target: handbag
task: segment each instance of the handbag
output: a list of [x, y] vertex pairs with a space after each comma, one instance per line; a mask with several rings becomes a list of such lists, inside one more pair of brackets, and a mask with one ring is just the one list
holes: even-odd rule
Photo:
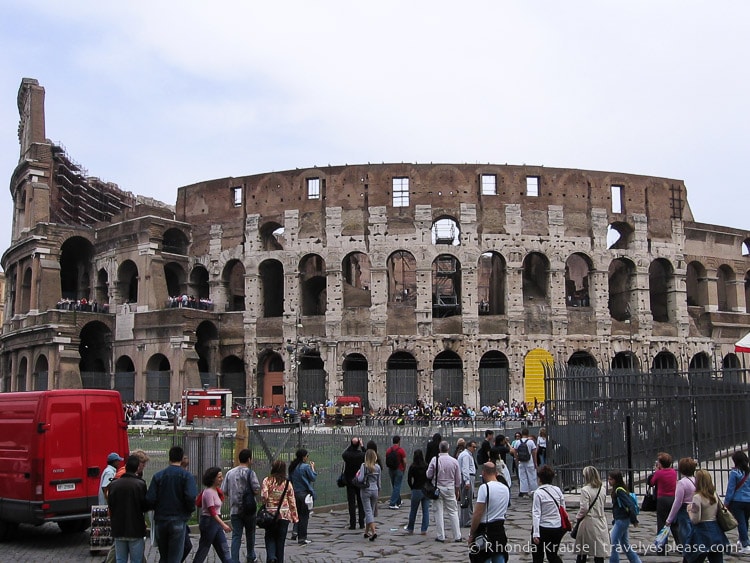
[[[361, 489], [365, 489], [369, 487], [368, 478], [369, 473], [367, 471], [365, 464], [363, 463], [360, 469], [355, 476], [351, 484], [357, 488]], [[360, 475], [362, 475], [362, 479], [360, 481]]]
[[538, 488], [546, 493], [554, 502], [556, 504], [561, 520], [561, 527], [564, 531], [571, 532], [573, 528], [569, 516], [565, 507], [559, 503], [549, 491], [542, 487]]
[[648, 486], [641, 505], [640, 512], [655, 512], [657, 507], [657, 500], [656, 491], [654, 487]]
[[592, 501], [589, 506], [583, 518], [577, 519], [575, 524], [570, 534], [571, 538], [575, 539], [578, 533], [579, 527], [582, 520], [586, 517], [593, 506], [596, 502], [601, 493], [602, 487], [600, 488]]
[[717, 494], [716, 498], [719, 504], [716, 516], [716, 520], [720, 528], [725, 532], [734, 529], [738, 527], [738, 523], [736, 519], [723, 503]]
[[256, 526], [263, 529], [272, 529], [276, 524], [278, 520], [281, 506], [286, 495], [289, 484], [289, 480], [286, 480], [284, 490], [278, 503], [276, 511], [273, 514], [269, 512], [265, 504], [258, 511], [256, 515]]
[[437, 486], [438, 466], [439, 454], [435, 457], [436, 465], [435, 463], [434, 482], [431, 480], [426, 481], [422, 488], [422, 491], [425, 497], [432, 500], [438, 499], [440, 495], [440, 492]]
[[314, 499], [312, 494], [307, 494], [304, 500], [306, 505], [309, 511], [312, 509], [314, 505]]
[[347, 486], [347, 483], [344, 472], [345, 470], [345, 464], [342, 464], [342, 469], [340, 474], [338, 478], [337, 479], [336, 483], [339, 488], [343, 488]]

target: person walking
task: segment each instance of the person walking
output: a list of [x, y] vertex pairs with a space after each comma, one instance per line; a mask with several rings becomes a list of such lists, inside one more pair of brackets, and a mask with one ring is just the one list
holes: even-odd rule
[[460, 493], [461, 481], [461, 475], [458, 463], [449, 453], [449, 442], [441, 441], [439, 445], [439, 454], [430, 461], [426, 474], [428, 479], [435, 479], [440, 496], [434, 500], [436, 515], [437, 536], [435, 541], [446, 542], [445, 532], [444, 515], [448, 518], [453, 534], [453, 541], [458, 542], [463, 541], [461, 535], [457, 501], [456, 500]]
[[575, 539], [576, 563], [585, 563], [589, 555], [593, 556], [595, 563], [603, 563], [604, 557], [610, 555], [609, 535], [605, 513], [605, 502], [606, 494], [598, 470], [592, 466], [586, 466], [582, 472], [584, 482], [580, 497], [580, 507], [575, 519], [580, 523], [577, 535]]
[[[487, 462], [482, 467], [483, 484], [479, 488], [477, 492], [477, 500], [470, 528], [468, 540], [470, 547], [470, 560], [497, 563], [507, 563], [507, 548], [508, 540], [504, 525], [510, 498], [510, 489], [504, 484], [497, 481], [497, 469], [492, 462]], [[486, 534], [487, 541], [483, 556], [480, 549], [474, 542], [478, 534]]]
[[725, 503], [738, 522], [739, 548], [739, 554], [750, 554], [750, 540], [748, 536], [748, 521], [750, 517], [750, 483], [747, 483], [750, 472], [750, 464], [747, 455], [741, 451], [737, 451], [731, 456], [735, 466], [730, 473], [725, 498]]
[[406, 470], [406, 453], [400, 444], [400, 436], [394, 435], [392, 439], [392, 445], [386, 451], [385, 460], [392, 486], [392, 492], [389, 503], [389, 509], [396, 509], [400, 508], [402, 502], [401, 495], [401, 488], [404, 474]]
[[565, 508], [565, 501], [563, 492], [556, 486], [552, 484], [555, 474], [554, 470], [548, 465], [543, 465], [536, 471], [539, 485], [533, 496], [532, 507], [532, 563], [542, 563], [545, 557], [551, 563], [561, 563], [562, 560], [558, 554], [559, 546], [566, 531], [563, 527], [559, 507]]
[[470, 440], [463, 451], [462, 450], [457, 459], [461, 475], [460, 508], [459, 522], [462, 527], [470, 527], [473, 515], [473, 498], [474, 486], [476, 475], [476, 463], [474, 457], [477, 447], [476, 441]]
[[[657, 499], [656, 514], [656, 532], [658, 533], [665, 525], [673, 504], [677, 482], [677, 473], [672, 467], [672, 456], [665, 452], [658, 452], [653, 473], [648, 477], [647, 482], [649, 486], [654, 487]], [[673, 523], [671, 527], [672, 536], [677, 540], [679, 531], [677, 525]], [[657, 555], [665, 555], [666, 553], [664, 546], [657, 548]]]
[[536, 488], [537, 455], [535, 442], [529, 436], [529, 431], [527, 427], [524, 427], [521, 432], [521, 437], [515, 450], [515, 458], [517, 465], [519, 480], [519, 497], [529, 496]]
[[212, 545], [221, 563], [232, 563], [232, 559], [227, 542], [226, 533], [232, 531], [231, 527], [224, 522], [221, 517], [221, 508], [224, 498], [221, 486], [223, 479], [223, 474], [220, 467], [210, 467], [203, 474], [202, 482], [205, 488], [200, 496], [200, 516], [199, 523], [200, 535], [198, 548], [193, 559], [193, 563], [204, 563]]
[[630, 524], [638, 526], [637, 508], [624, 482], [621, 471], [614, 470], [608, 473], [608, 485], [611, 492], [613, 517], [613, 527], [610, 534], [611, 544], [610, 563], [618, 563], [620, 559], [619, 553], [623, 550], [630, 563], [641, 563], [641, 559], [632, 547], [630, 543], [628, 529]]
[[141, 462], [138, 456], [130, 455], [125, 464], [125, 472], [122, 476], [111, 483], [109, 487], [108, 498], [112, 535], [114, 539], [115, 559], [117, 563], [142, 563], [145, 549], [146, 522], [144, 514], [149, 508], [146, 498], [147, 487], [145, 482], [137, 474]]
[[427, 465], [424, 459], [424, 454], [420, 448], [414, 451], [412, 463], [408, 469], [407, 482], [411, 490], [411, 503], [408, 523], [404, 528], [409, 534], [413, 534], [418, 510], [421, 505], [422, 510], [421, 535], [426, 535], [429, 525], [429, 514], [430, 500], [426, 498], [422, 489], [427, 481], [426, 473]]
[[355, 530], [358, 521], [360, 530], [364, 528], [365, 514], [361, 496], [358, 488], [352, 483], [358, 470], [364, 461], [365, 455], [362, 445], [361, 439], [357, 437], [352, 437], [350, 444], [342, 454], [342, 458], [344, 462], [343, 474], [346, 485], [347, 501], [349, 516], [349, 524], [348, 529]]
[[173, 446], [168, 453], [169, 465], [154, 475], [149, 486], [146, 497], [148, 504], [154, 507], [154, 521], [156, 529], [157, 546], [159, 550], [161, 563], [181, 563], [185, 546], [187, 523], [193, 514], [197, 492], [195, 481], [192, 475], [180, 466], [185, 452], [178, 446]]
[[377, 462], [377, 454], [375, 450], [368, 448], [365, 454], [365, 459], [359, 470], [355, 478], [363, 486], [359, 489], [365, 513], [365, 527], [364, 537], [370, 541], [374, 541], [377, 537], [375, 525], [375, 515], [377, 507], [377, 501], [381, 486], [381, 469]]
[[709, 472], [701, 469], [695, 472], [695, 493], [687, 509], [693, 528], [691, 535], [684, 543], [688, 544], [690, 548], [685, 550], [685, 560], [689, 563], [701, 563], [707, 559], [711, 563], [723, 563], [723, 552], [729, 551], [729, 542], [725, 533], [716, 521], [717, 512], [720, 508], [716, 490]]
[[678, 471], [682, 475], [675, 488], [675, 495], [673, 503], [665, 523], [671, 527], [673, 523], [677, 525], [678, 533], [675, 540], [678, 545], [682, 545], [686, 544], [692, 531], [692, 526], [687, 509], [688, 505], [692, 500], [695, 493], [695, 480], [694, 476], [697, 465], [697, 461], [688, 457], [680, 459], [678, 463]]
[[230, 548], [231, 558], [239, 563], [243, 532], [246, 540], [246, 563], [253, 563], [257, 561], [257, 555], [255, 550], [256, 528], [256, 512], [245, 513], [243, 499], [249, 487], [254, 497], [260, 494], [260, 483], [255, 471], [251, 469], [252, 457], [252, 450], [245, 448], [238, 453], [238, 465], [228, 471], [222, 482], [221, 488], [230, 505], [230, 521], [232, 529], [232, 535]]
[[309, 452], [305, 449], [298, 449], [295, 454], [295, 458], [291, 463], [289, 467], [289, 477], [293, 486], [298, 515], [298, 522], [293, 525], [291, 540], [297, 540], [299, 545], [306, 545], [312, 542], [307, 539], [308, 533], [308, 527], [310, 515], [310, 509], [306, 501], [308, 495], [311, 495], [314, 502], [316, 496], [313, 484], [317, 478], [317, 474], [314, 461], [309, 461]]
[[284, 460], [277, 460], [272, 463], [270, 474], [263, 481], [261, 487], [261, 499], [269, 513], [278, 515], [275, 525], [265, 529], [265, 535], [266, 559], [267, 563], [283, 563], [285, 543], [289, 525], [298, 521], [298, 515], [293, 485], [286, 479], [287, 469]]

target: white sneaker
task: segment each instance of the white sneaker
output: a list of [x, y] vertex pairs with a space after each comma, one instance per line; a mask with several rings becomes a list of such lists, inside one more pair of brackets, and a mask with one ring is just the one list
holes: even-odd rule
[[738, 549], [738, 553], [745, 555], [746, 554], [750, 554], [750, 546], [746, 546], [739, 550]]

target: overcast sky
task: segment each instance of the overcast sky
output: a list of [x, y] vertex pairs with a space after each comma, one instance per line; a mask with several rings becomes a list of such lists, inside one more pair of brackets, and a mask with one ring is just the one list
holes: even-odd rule
[[179, 186], [209, 179], [331, 164], [378, 162], [427, 162], [524, 164], [644, 174], [685, 180], [695, 220], [750, 230], [747, 167], [750, 91], [750, 1], [519, 1], [515, 2], [381, 1], [220, 2], [178, 1], [128, 2], [3, 0], [0, 27], [0, 176], [7, 178], [0, 205], [0, 250], [9, 247], [11, 224], [10, 176], [18, 160], [16, 96], [22, 77], [37, 78], [46, 91], [47, 135], [93, 175], [118, 184], [123, 189], [174, 204]]

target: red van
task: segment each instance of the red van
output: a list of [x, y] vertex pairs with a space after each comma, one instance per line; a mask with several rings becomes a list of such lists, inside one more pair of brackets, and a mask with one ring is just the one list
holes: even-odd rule
[[116, 452], [125, 458], [129, 451], [127, 428], [119, 391], [77, 389], [30, 392], [0, 393], [0, 541], [6, 540], [20, 522], [38, 525], [48, 522], [57, 522], [63, 532], [85, 531], [90, 522], [91, 507], [97, 504], [100, 476], [109, 453]]

